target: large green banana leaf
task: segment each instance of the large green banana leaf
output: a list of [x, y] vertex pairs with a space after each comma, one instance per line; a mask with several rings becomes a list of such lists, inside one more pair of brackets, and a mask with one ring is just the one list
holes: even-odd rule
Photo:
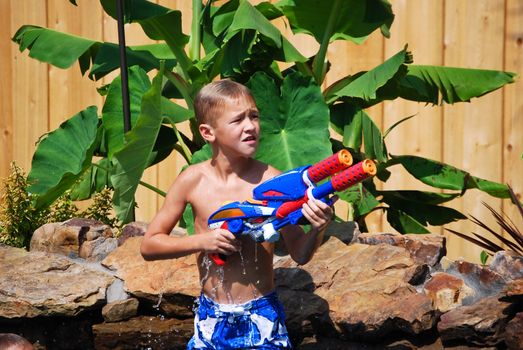
[[[107, 96], [102, 111], [103, 126], [105, 131], [107, 150], [108, 157], [111, 159], [114, 153], [120, 150], [124, 145], [123, 115], [121, 78], [119, 76], [114, 79], [109, 88]], [[134, 127], [141, 111], [142, 98], [145, 92], [149, 90], [151, 85], [148, 77], [145, 71], [137, 66], [129, 68], [128, 82], [129, 86], [129, 95], [131, 119], [131, 127]]]
[[[103, 125], [105, 132], [107, 151], [108, 158], [112, 158], [113, 154], [122, 148], [124, 144], [124, 134], [122, 118], [123, 114], [121, 88], [121, 79], [118, 75], [110, 85], [104, 106], [102, 110]], [[151, 84], [145, 71], [138, 66], [134, 66], [129, 69], [128, 81], [129, 87], [129, 95], [131, 118], [131, 126], [134, 126], [141, 112], [142, 97], [150, 88]], [[189, 119], [194, 116], [194, 112], [187, 109], [177, 104], [162, 96], [161, 101], [162, 116], [167, 118], [173, 124], [179, 123]]]
[[[124, 14], [124, 21], [128, 23], [138, 23], [142, 28], [147, 36], [154, 40], [164, 40], [171, 50], [180, 65], [181, 71], [185, 78], [189, 78], [188, 73], [192, 66], [192, 63], [185, 52], [184, 49], [190, 38], [182, 32], [182, 15], [180, 11], [175, 10], [171, 10], [155, 3], [143, 0], [135, 0], [131, 1], [127, 0], [124, 4], [125, 13]], [[116, 11], [116, 3], [112, 0], [100, 0], [105, 11], [114, 18], [117, 18]]]
[[417, 179], [426, 184], [437, 188], [461, 191], [463, 193], [468, 189], [475, 188], [492, 196], [500, 198], [510, 198], [508, 186], [503, 184], [498, 183], [478, 178], [465, 171], [456, 168], [447, 164], [432, 160], [416, 156], [393, 156], [386, 165], [389, 167], [396, 164], [400, 164], [412, 175]]
[[280, 89], [270, 77], [263, 73], [256, 73], [249, 82], [248, 85], [254, 96], [261, 115], [261, 132], [260, 147], [257, 154], [257, 158], [284, 171], [300, 166], [316, 162], [332, 154], [328, 131], [329, 119], [329, 112], [321, 94], [321, 90], [311, 77], [306, 77], [297, 72], [286, 76]]
[[409, 65], [407, 73], [400, 81], [396, 89], [398, 96], [410, 100], [437, 104], [443, 101], [450, 104], [458, 102], [466, 102], [475, 97], [479, 97], [504, 86], [506, 84], [514, 82], [515, 73], [491, 70], [472, 69], [449, 67], [414, 65]]
[[31, 170], [27, 179], [31, 184], [28, 191], [37, 195], [35, 206], [39, 208], [48, 206], [74, 184], [90, 166], [94, 150], [97, 145], [97, 133], [99, 121], [96, 106], [91, 106], [72, 117], [60, 125], [60, 127], [46, 135], [39, 143], [33, 156]]
[[[154, 44], [133, 46], [127, 46], [126, 53], [127, 63], [128, 67], [138, 65], [147, 72], [153, 69], [158, 69], [160, 65], [160, 60], [163, 60], [166, 68], [171, 69], [177, 64], [175, 58], [169, 47], [163, 43]], [[89, 77], [97, 80], [111, 72], [120, 68], [120, 56], [118, 44], [108, 43], [102, 43], [99, 47], [89, 73]]]
[[93, 194], [99, 192], [105, 188], [112, 188], [112, 185], [110, 181], [111, 163], [108, 158], [102, 158], [97, 162], [88, 167], [81, 177], [72, 187], [70, 193], [70, 197], [72, 200], [79, 201], [91, 198]]
[[227, 41], [241, 31], [248, 29], [255, 30], [272, 41], [281, 54], [275, 56], [280, 56], [280, 59], [287, 62], [305, 62], [307, 59], [282, 35], [280, 31], [253, 6], [247, 1], [241, 1], [239, 7], [235, 12], [232, 22], [228, 28], [224, 40]]
[[344, 147], [350, 148], [354, 150], [360, 150], [362, 143], [362, 120], [364, 111], [353, 104], [347, 103], [338, 103], [330, 106], [330, 118], [332, 129], [343, 137], [342, 142]]
[[[387, 203], [389, 207], [407, 214], [413, 218], [424, 226], [431, 225], [443, 225], [457, 220], [466, 219], [466, 216], [454, 209], [441, 206], [424, 200], [428, 197], [430, 199], [434, 198], [439, 194], [430, 192], [416, 191], [381, 191], [379, 194], [383, 196], [383, 202]], [[446, 198], [436, 198], [439, 200], [448, 199]], [[409, 232], [401, 232], [405, 233]]]
[[[29, 25], [21, 26], [13, 37], [13, 41], [19, 44], [20, 51], [29, 50], [29, 56], [38, 60], [63, 69], [70, 68], [78, 59], [82, 74], [91, 69], [88, 76], [92, 79], [99, 79], [119, 67], [119, 56], [118, 45], [111, 43], [105, 43], [80, 37], [41, 27]], [[176, 62], [171, 52], [164, 43], [130, 47], [126, 49], [128, 65], [139, 65], [147, 71], [160, 66], [160, 59], [165, 60], [166, 67], [171, 68], [175, 66]]]
[[343, 145], [356, 151], [360, 150], [363, 139], [365, 156], [371, 159], [376, 159], [380, 162], [387, 162], [387, 153], [385, 144], [380, 130], [369, 115], [363, 110], [349, 103], [339, 103], [330, 106], [331, 115], [330, 118], [333, 130], [343, 136]]
[[141, 106], [141, 112], [134, 128], [125, 135], [126, 142], [123, 148], [113, 155], [114, 172], [111, 176], [111, 181], [114, 187], [114, 191], [113, 202], [118, 219], [123, 222], [127, 223], [133, 220], [134, 208], [135, 204], [134, 197], [141, 178], [146, 167], [150, 164], [155, 143], [162, 124], [161, 101], [161, 90], [162, 86], [163, 66], [156, 75], [150, 88], [143, 96]]
[[338, 193], [339, 198], [351, 204], [353, 212], [353, 217], [359, 218], [363, 217], [377, 207], [380, 203], [376, 198], [361, 182], [343, 191]]
[[[348, 98], [353, 102], [364, 108], [386, 100], [390, 100], [400, 97], [414, 101], [438, 104], [440, 100], [450, 104], [458, 102], [468, 102], [472, 98], [484, 95], [514, 81], [516, 73], [492, 70], [472, 69], [448, 67], [415, 65], [411, 64], [412, 58], [406, 48], [370, 71], [346, 77], [328, 87], [324, 93], [326, 101], [331, 104], [340, 99]], [[364, 102], [359, 102], [355, 99], [363, 100]]]
[[403, 76], [406, 72], [404, 64], [412, 62], [412, 57], [406, 48], [405, 48], [381, 64], [371, 70], [360, 75], [353, 79], [349, 78], [345, 78], [335, 83], [326, 90], [327, 93], [325, 97], [329, 104], [342, 97], [358, 98], [366, 101], [370, 101], [376, 99], [377, 90], [382, 87], [393, 78], [399, 74]]
[[[123, 3], [124, 19], [123, 17], [124, 23], [131, 23], [166, 14], [171, 11], [170, 9], [151, 1], [143, 0], [124, 0]], [[117, 2], [113, 0], [99, 0], [105, 12], [115, 19], [118, 20], [117, 11]]]
[[374, 30], [381, 28], [384, 35], [388, 37], [390, 27], [394, 18], [391, 7], [388, 1], [383, 0], [283, 0], [276, 3], [275, 6], [281, 10], [289, 20], [293, 32], [298, 33], [304, 33], [312, 35], [318, 43], [322, 43], [326, 35], [331, 42], [338, 39], [350, 40], [356, 43], [362, 43]]

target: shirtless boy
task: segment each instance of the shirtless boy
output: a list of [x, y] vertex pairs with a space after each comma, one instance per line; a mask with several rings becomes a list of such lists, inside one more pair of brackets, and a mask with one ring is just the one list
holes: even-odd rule
[[[285, 325], [283, 309], [274, 290], [273, 259], [274, 243], [256, 243], [248, 236], [236, 237], [225, 229], [209, 230], [207, 220], [211, 214], [227, 201], [242, 201], [252, 197], [252, 190], [262, 182], [279, 174], [278, 170], [253, 158], [258, 145], [260, 128], [258, 111], [252, 96], [246, 87], [229, 80], [220, 80], [204, 87], [195, 98], [195, 110], [201, 136], [212, 146], [212, 159], [190, 166], [177, 177], [168, 192], [163, 205], [150, 224], [141, 246], [141, 252], [146, 260], [176, 258], [196, 253], [202, 287], [198, 311], [195, 317], [195, 333], [188, 345], [188, 349], [291, 349]], [[285, 226], [280, 232], [292, 259], [301, 264], [308, 263], [322, 239], [323, 233], [333, 214], [333, 209], [321, 201], [309, 200], [303, 207], [304, 217], [311, 223], [311, 229], [307, 234], [298, 226]], [[194, 224], [195, 234], [183, 237], [174, 237], [168, 235], [181, 218], [186, 204], [191, 204], [195, 220]], [[216, 266], [209, 258], [209, 252], [228, 255], [225, 267]]]

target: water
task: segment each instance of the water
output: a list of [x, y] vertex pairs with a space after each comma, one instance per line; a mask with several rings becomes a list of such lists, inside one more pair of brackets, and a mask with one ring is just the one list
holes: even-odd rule
[[160, 305], [162, 301], [163, 297], [163, 292], [160, 292], [159, 295], [159, 299], [157, 303], [158, 304], [156, 304], [152, 307], [157, 310], [158, 311], [159, 311]]
[[209, 276], [209, 272], [212, 262], [208, 255], [206, 253], [203, 257], [201, 265], [205, 270], [205, 274], [200, 281], [200, 286], [204, 287], [203, 286], [204, 284], [207, 280]]
[[243, 247], [240, 247], [239, 251], [238, 252], [240, 256], [241, 260], [242, 272], [243, 275], [246, 275], [246, 270], [245, 266], [244, 257], [242, 251], [243, 251]]

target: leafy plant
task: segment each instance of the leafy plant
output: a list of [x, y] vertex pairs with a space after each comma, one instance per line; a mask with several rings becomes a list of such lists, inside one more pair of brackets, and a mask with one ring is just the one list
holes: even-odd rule
[[47, 210], [38, 210], [33, 205], [33, 195], [28, 192], [29, 183], [22, 169], [13, 162], [10, 165], [10, 173], [2, 184], [0, 207], [0, 242], [9, 245], [17, 247], [28, 247], [33, 231], [46, 222]]
[[86, 210], [78, 214], [78, 216], [93, 219], [101, 222], [114, 228], [119, 228], [120, 230], [121, 226], [116, 218], [112, 216], [112, 192], [109, 188], [105, 188], [99, 192], [95, 193], [92, 199], [92, 203], [88, 206]]
[[111, 190], [106, 188], [94, 194], [92, 201], [85, 211], [80, 211], [72, 199], [68, 190], [49, 207], [35, 207], [34, 195], [29, 192], [30, 183], [23, 170], [13, 162], [10, 166], [10, 175], [2, 181], [0, 208], [0, 242], [11, 246], [28, 248], [33, 232], [42, 225], [52, 222], [62, 222], [75, 217], [81, 217], [94, 219], [104, 223], [114, 228], [120, 228], [118, 220], [112, 216]]
[[[498, 233], [499, 229], [494, 229], [490, 227], [482, 221], [471, 215], [471, 221], [493, 235], [500, 243], [498, 243], [480, 234], [472, 232], [473, 237], [456, 231], [451, 229], [446, 228], [446, 230], [482, 248], [486, 250], [482, 252], [482, 262], [484, 257], [483, 252], [491, 256], [496, 252], [506, 250], [510, 250], [520, 255], [523, 255], [523, 235], [522, 233], [509, 217], [502, 212], [496, 210], [486, 203], [484, 201], [483, 204], [490, 212], [494, 217], [501, 230], [507, 234], [512, 239], [508, 239]], [[509, 191], [512, 201], [517, 207], [522, 218], [523, 218], [523, 206], [518, 200], [513, 190], [509, 186]], [[502, 248], [503, 243], [508, 248]]]
[[[114, 189], [113, 201], [117, 216], [124, 224], [133, 219], [134, 195], [138, 184], [154, 188], [140, 181], [145, 169], [161, 161], [174, 150], [183, 155], [189, 164], [203, 160], [211, 154], [197, 131], [192, 104], [194, 95], [205, 84], [217, 78], [229, 78], [250, 86], [260, 110], [262, 137], [257, 157], [283, 171], [300, 165], [313, 163], [341, 148], [348, 148], [356, 160], [369, 157], [378, 161], [378, 175], [341, 194], [341, 198], [351, 203], [355, 218], [365, 230], [364, 219], [372, 210], [384, 210], [391, 225], [400, 232], [425, 233], [428, 225], [442, 225], [466, 217], [457, 211], [442, 205], [474, 188], [500, 198], [509, 198], [507, 186], [475, 177], [450, 165], [411, 155], [390, 155], [385, 144], [386, 136], [392, 128], [382, 133], [367, 112], [368, 108], [386, 100], [403, 99], [435, 104], [464, 102], [488, 93], [514, 81], [515, 74], [508, 72], [450, 67], [415, 65], [407, 46], [381, 64], [369, 71], [353, 72], [322, 90], [322, 85], [330, 65], [326, 60], [327, 47], [335, 40], [350, 40], [357, 44], [364, 42], [371, 33], [378, 30], [387, 38], [394, 18], [391, 6], [386, 0], [336, 0], [324, 1], [302, 0], [281, 0], [275, 3], [262, 2], [254, 6], [246, 0], [232, 0], [215, 7], [215, 1], [193, 1], [193, 20], [190, 37], [182, 32], [182, 13], [145, 0], [127, 0], [125, 4], [125, 22], [138, 24], [155, 44], [127, 47], [131, 101], [131, 131], [123, 133], [120, 81], [118, 77], [104, 90], [107, 94], [101, 114], [92, 106], [69, 119], [40, 142], [34, 155], [30, 175], [32, 192], [37, 194], [36, 207], [46, 207], [68, 189], [76, 199], [88, 198], [105, 187]], [[13, 36], [21, 51], [29, 49], [29, 57], [66, 69], [78, 60], [82, 72], [95, 81], [118, 67], [117, 44], [83, 38], [32, 25], [24, 25]], [[437, 189], [449, 189], [452, 193], [418, 191], [378, 190], [375, 181], [386, 182], [396, 164], [401, 165], [415, 178]], [[320, 45], [313, 57], [304, 57], [270, 21], [284, 17], [294, 32], [312, 36]], [[100, 0], [104, 9], [110, 16], [116, 17], [115, 1]], [[182, 121], [191, 124], [191, 135], [185, 135], [177, 129]], [[329, 138], [329, 128], [343, 137], [341, 142]], [[156, 69], [156, 76], [151, 83], [146, 73]], [[175, 102], [182, 98], [187, 108]], [[280, 70], [281, 62], [290, 68]], [[302, 148], [303, 140], [307, 140], [307, 149]]]
[[47, 219], [48, 222], [62, 222], [70, 219], [74, 217], [79, 217], [81, 216], [80, 212], [78, 208], [71, 198], [69, 193], [67, 192], [54, 202], [50, 209]]

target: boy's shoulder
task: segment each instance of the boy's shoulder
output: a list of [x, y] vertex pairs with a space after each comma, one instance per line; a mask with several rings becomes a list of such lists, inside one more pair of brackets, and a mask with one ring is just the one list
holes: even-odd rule
[[178, 175], [177, 180], [186, 182], [187, 181], [196, 181], [202, 176], [208, 174], [209, 170], [211, 166], [210, 163], [210, 159], [202, 162], [190, 165], [186, 168]]
[[[213, 171], [215, 167], [210, 159], [202, 162], [188, 166], [185, 170], [180, 173], [177, 179], [178, 182], [182, 182], [186, 185], [195, 184], [201, 181], [207, 181], [211, 180], [215, 172]], [[250, 183], [258, 184], [281, 173], [280, 171], [270, 165], [255, 159], [252, 159], [249, 168], [249, 172], [246, 176]]]

